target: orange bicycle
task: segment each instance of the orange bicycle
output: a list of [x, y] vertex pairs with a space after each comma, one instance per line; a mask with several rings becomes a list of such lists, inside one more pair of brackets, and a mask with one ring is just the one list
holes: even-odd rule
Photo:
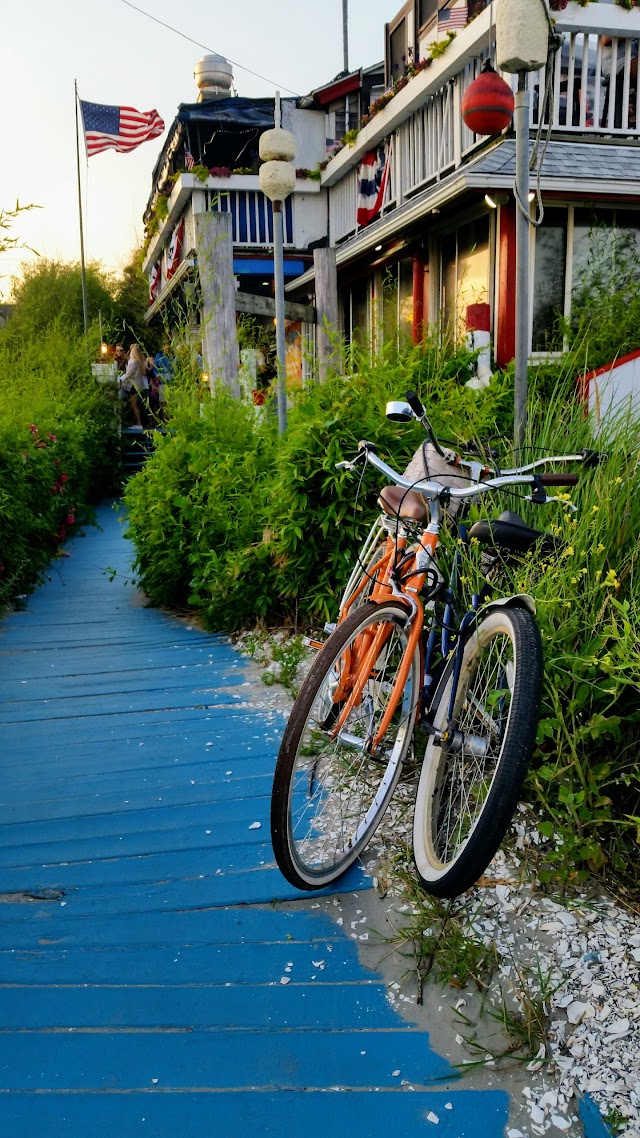
[[[600, 459], [595, 452], [549, 457], [506, 471], [453, 457], [469, 469], [467, 486], [446, 486], [434, 479], [411, 481], [380, 460], [372, 443], [363, 442], [355, 459], [338, 465], [352, 470], [368, 462], [391, 483], [379, 495], [382, 513], [371, 532], [342, 601], [340, 617], [313, 664], [294, 704], [279, 750], [272, 793], [271, 830], [275, 858], [286, 879], [302, 890], [326, 887], [354, 863], [375, 832], [396, 788], [418, 719], [428, 739], [421, 767], [414, 812], [413, 849], [418, 872], [428, 892], [445, 897], [457, 896], [476, 881], [497, 851], [512, 818], [534, 745], [543, 672], [541, 642], [530, 595], [494, 597], [490, 579], [463, 612], [458, 581], [459, 554], [447, 568], [438, 551], [443, 512], [454, 501], [468, 501], [503, 487], [530, 486], [532, 502], [550, 502], [545, 487], [575, 485], [576, 473], [539, 473], [545, 463], [567, 461], [592, 464]], [[482, 520], [460, 533], [495, 548], [522, 553], [540, 543], [554, 540], [509, 511], [496, 520]], [[419, 399], [410, 391], [407, 404], [390, 404], [386, 413], [395, 420], [420, 419], [438, 446]]]

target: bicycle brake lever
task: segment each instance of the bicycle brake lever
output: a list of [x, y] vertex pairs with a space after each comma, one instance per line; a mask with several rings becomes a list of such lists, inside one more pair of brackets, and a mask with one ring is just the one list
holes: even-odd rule
[[531, 494], [529, 495], [524, 495], [522, 500], [531, 501], [537, 504], [547, 504], [551, 502], [559, 502], [574, 512], [578, 512], [578, 508], [575, 504], [557, 496], [545, 496], [544, 500]]

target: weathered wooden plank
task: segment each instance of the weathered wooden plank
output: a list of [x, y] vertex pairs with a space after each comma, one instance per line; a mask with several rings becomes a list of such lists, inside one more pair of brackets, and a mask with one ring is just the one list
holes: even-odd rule
[[363, 1088], [398, 1085], [391, 1072], [400, 1068], [404, 1077], [420, 1085], [454, 1075], [448, 1064], [430, 1050], [424, 1033], [401, 1028], [395, 1031], [295, 1032], [268, 1033], [239, 1030], [219, 1033], [200, 1031], [164, 1031], [161, 1020], [156, 1032], [89, 1033], [85, 1032], [0, 1032], [0, 1066], [3, 1070], [3, 1083], [8, 1090], [75, 1090], [85, 1087], [97, 1090], [188, 1089], [195, 1088], [310, 1089], [335, 1085]]
[[375, 1138], [394, 1132], [410, 1138], [431, 1133], [432, 1125], [424, 1120], [431, 1111], [439, 1120], [437, 1138], [486, 1138], [503, 1134], [507, 1121], [507, 1094], [491, 1090], [482, 1095], [469, 1091], [457, 1091], [454, 1097], [448, 1091], [402, 1093], [399, 1088], [373, 1088], [371, 1093], [344, 1094], [337, 1091], [288, 1091], [285, 1101], [279, 1093], [242, 1091], [192, 1094], [106, 1093], [89, 1101], [80, 1094], [4, 1095], [2, 1116], [9, 1133], [24, 1138], [58, 1138], [86, 1133], [88, 1113], [92, 1138], [132, 1138], [148, 1132], [155, 1138], [246, 1138], [247, 1134], [267, 1138], [324, 1138], [338, 1132], [358, 1138]]
[[277, 906], [253, 909], [245, 905], [179, 912], [166, 911], [150, 914], [110, 914], [108, 921], [97, 917], [70, 921], [59, 905], [33, 905], [30, 920], [7, 922], [6, 915], [11, 910], [26, 906], [8, 905], [0, 925], [0, 948], [8, 950], [39, 949], [44, 947], [118, 949], [128, 946], [174, 946], [180, 948], [189, 945], [247, 944], [257, 946], [267, 943], [313, 943], [321, 936], [325, 944], [334, 945], [345, 940], [343, 931], [328, 921], [321, 908], [314, 912]]
[[[181, 943], [163, 947], [145, 944], [134, 948], [119, 947], [111, 952], [105, 948], [75, 947], [58, 949], [0, 950], [0, 984], [23, 985], [42, 985], [44, 975], [48, 985], [68, 985], [151, 984], [163, 986], [235, 984], [263, 984], [282, 977], [290, 961], [296, 982], [310, 982], [314, 976], [324, 983], [347, 981], [351, 969], [357, 979], [360, 975], [355, 944], [346, 940], [332, 941], [328, 952], [326, 939], [311, 939], [305, 936], [302, 943], [291, 940], [276, 943], [262, 942], [258, 952], [254, 943], [190, 945]], [[24, 997], [31, 1002], [37, 994], [35, 990]]]
[[[287, 986], [280, 984], [290, 958], [285, 948], [280, 948], [280, 962], [276, 961], [269, 981], [261, 985], [251, 982], [237, 985], [204, 983], [201, 977], [194, 977], [195, 984], [178, 986], [159, 983], [142, 986], [131, 983], [124, 972], [119, 983], [105, 987], [94, 985], [42, 986], [32, 987], [0, 986], [0, 1058], [3, 1050], [3, 1032], [65, 1029], [150, 1029], [159, 1024], [165, 1032], [175, 1027], [193, 1030], [247, 1030], [275, 1032], [298, 1030], [344, 1032], [371, 1030], [371, 1021], [375, 1017], [375, 1031], [399, 1031], [397, 1016], [387, 1002], [384, 985], [361, 981], [350, 984], [343, 978], [337, 983], [307, 980], [296, 982], [295, 975]], [[271, 1038], [265, 1048], [273, 1046]]]

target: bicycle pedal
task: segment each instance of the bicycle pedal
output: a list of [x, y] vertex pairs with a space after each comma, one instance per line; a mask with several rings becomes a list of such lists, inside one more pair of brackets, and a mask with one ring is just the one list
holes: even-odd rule
[[302, 637], [302, 642], [305, 647], [318, 651], [324, 646], [324, 642], [315, 639], [307, 636]]
[[324, 631], [328, 634], [333, 633], [337, 627], [335, 622], [326, 622], [324, 626]]

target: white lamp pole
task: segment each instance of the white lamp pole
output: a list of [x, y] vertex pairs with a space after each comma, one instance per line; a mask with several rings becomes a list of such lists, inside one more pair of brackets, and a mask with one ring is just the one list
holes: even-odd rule
[[276, 91], [274, 116], [275, 128], [264, 133], [260, 138], [259, 152], [264, 164], [259, 169], [260, 189], [273, 203], [275, 309], [276, 313], [277, 397], [279, 433], [284, 433], [287, 425], [286, 360], [283, 248], [284, 244], [283, 221], [283, 203], [295, 187], [295, 170], [290, 163], [295, 156], [295, 137], [289, 132], [281, 129], [280, 93]]

